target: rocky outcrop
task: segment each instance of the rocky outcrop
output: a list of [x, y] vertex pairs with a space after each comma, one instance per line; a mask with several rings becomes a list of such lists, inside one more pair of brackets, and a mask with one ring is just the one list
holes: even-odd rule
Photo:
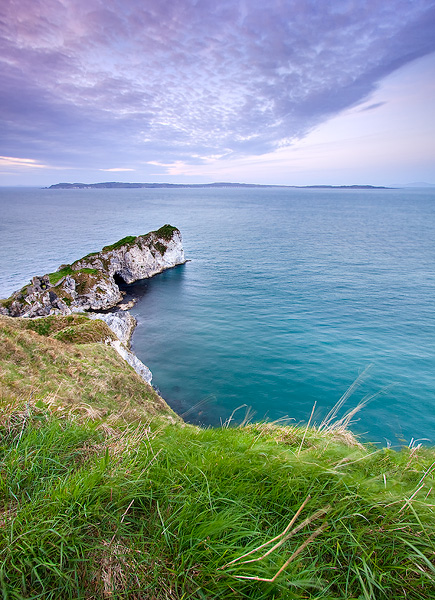
[[128, 311], [115, 311], [117, 312], [105, 313], [91, 313], [87, 316], [92, 319], [98, 319], [104, 321], [121, 342], [127, 347], [129, 346], [130, 340], [136, 324], [136, 320]]
[[74, 270], [88, 269], [101, 271], [112, 277], [117, 275], [127, 284], [140, 279], [148, 278], [164, 270], [185, 262], [180, 231], [170, 225], [166, 225], [156, 232], [152, 232], [144, 236], [128, 237], [111, 246], [106, 247], [99, 253], [90, 254], [71, 265]]
[[87, 316], [93, 320], [100, 320], [104, 321], [113, 333], [117, 336], [117, 340], [106, 339], [105, 342], [113, 347], [118, 353], [136, 372], [145, 382], [151, 385], [152, 379], [152, 374], [149, 368], [132, 352], [129, 349], [130, 340], [136, 324], [136, 319], [126, 311], [117, 311], [112, 313], [91, 313]]
[[151, 277], [156, 274], [185, 262], [181, 236], [178, 229], [166, 224], [158, 230], [142, 236], [129, 236], [110, 246], [104, 247], [101, 252], [92, 253], [69, 265], [62, 265], [57, 272], [39, 277], [34, 277], [29, 285], [16, 292], [9, 299], [0, 301], [0, 314], [11, 316], [32, 317], [60, 314], [67, 315], [73, 312], [106, 310], [112, 308], [123, 300], [117, 281], [128, 283]]
[[145, 365], [138, 359], [136, 355], [129, 350], [119, 341], [115, 340], [110, 342], [110, 344], [118, 353], [136, 372], [146, 383], [151, 384], [152, 378], [152, 374], [149, 368]]

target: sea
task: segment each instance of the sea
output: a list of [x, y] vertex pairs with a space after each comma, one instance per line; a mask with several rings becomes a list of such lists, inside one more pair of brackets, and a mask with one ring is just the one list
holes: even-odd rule
[[206, 426], [236, 425], [246, 419], [276, 421], [280, 423], [321, 423], [341, 397], [346, 399], [337, 417], [363, 403], [350, 428], [365, 441], [393, 447], [435, 442], [435, 189], [334, 189], [228, 188], [126, 189], [72, 189], [0, 188], [0, 297], [7, 297], [36, 274], [42, 275], [125, 236], [142, 234], [168, 223], [180, 228], [188, 263], [127, 287], [127, 295], [138, 299], [132, 311], [138, 322], [132, 341], [132, 349], [153, 372], [153, 383], [173, 409], [188, 421]]

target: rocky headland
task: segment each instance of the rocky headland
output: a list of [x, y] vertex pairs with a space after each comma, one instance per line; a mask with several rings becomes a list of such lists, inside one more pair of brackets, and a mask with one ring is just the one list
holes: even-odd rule
[[16, 317], [38, 317], [52, 315], [67, 315], [75, 312], [108, 310], [116, 306], [122, 301], [123, 297], [118, 285], [119, 282], [132, 283], [140, 279], [149, 278], [165, 270], [184, 263], [185, 259], [180, 231], [171, 225], [165, 225], [158, 230], [145, 235], [125, 237], [114, 244], [105, 247], [99, 252], [91, 253], [71, 264], [61, 265], [56, 272], [34, 277], [30, 283], [14, 293], [10, 298], [0, 301], [0, 314]]
[[33, 277], [30, 283], [14, 293], [10, 298], [0, 301], [0, 315], [11, 317], [36, 318], [36, 317], [63, 316], [87, 312], [87, 319], [104, 321], [116, 338], [103, 335], [100, 341], [110, 344], [147, 383], [151, 383], [152, 375], [150, 371], [129, 349], [129, 342], [136, 324], [135, 319], [125, 310], [127, 306], [122, 304], [123, 296], [118, 284], [122, 282], [129, 284], [141, 279], [149, 278], [165, 270], [186, 263], [180, 230], [168, 224], [145, 235], [126, 237], [111, 245], [105, 247], [99, 252], [91, 253], [71, 264], [61, 265], [56, 272]]

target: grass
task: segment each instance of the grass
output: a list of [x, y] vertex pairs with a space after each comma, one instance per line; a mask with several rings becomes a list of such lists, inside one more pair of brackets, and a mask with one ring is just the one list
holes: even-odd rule
[[0, 317], [0, 398], [51, 399], [59, 406], [68, 409], [90, 406], [102, 416], [123, 412], [125, 420], [146, 419], [158, 416], [175, 419], [175, 415], [153, 389], [145, 383], [105, 341], [116, 337], [103, 321], [90, 320], [84, 315], [64, 316], [51, 316], [40, 319], [27, 319]]
[[174, 232], [179, 230], [177, 228], [168, 224], [166, 224], [154, 232], [157, 237], [164, 240], [169, 241], [172, 239]]
[[135, 242], [137, 238], [136, 236], [127, 236], [113, 244], [103, 247], [102, 252], [106, 252], [114, 250], [123, 246], [135, 243]]
[[75, 276], [79, 274], [92, 275], [98, 275], [99, 271], [96, 269], [88, 268], [84, 268], [77, 270], [72, 269], [71, 265], [66, 265], [65, 267], [58, 271], [49, 274], [49, 280], [52, 285], [56, 285], [62, 278], [68, 275]]
[[[151, 233], [156, 235], [157, 238], [169, 241], [171, 240], [174, 232], [179, 230], [177, 228], [167, 224], [157, 230]], [[137, 236], [126, 236], [117, 242], [113, 244], [103, 247], [102, 252], [106, 252], [117, 249], [123, 246], [128, 245], [134, 244], [137, 240]], [[162, 255], [166, 251], [166, 247], [160, 243], [158, 248], [155, 243], [154, 245]], [[145, 239], [151, 234], [146, 234]], [[92, 254], [87, 256], [93, 256]]]
[[232, 429], [204, 430], [190, 426], [174, 425], [162, 428], [153, 423], [104, 428], [99, 420], [71, 414], [61, 417], [48, 405], [27, 403], [4, 406], [1, 417], [2, 453], [0, 552], [0, 586], [6, 598], [140, 598], [169, 599], [205, 598], [428, 599], [435, 595], [433, 492], [433, 450], [420, 448], [411, 458], [409, 450], [398, 452], [347, 446], [312, 430], [306, 436], [301, 453], [297, 453], [305, 430], [295, 427], [287, 428], [287, 443], [276, 439], [269, 424], [258, 424]]
[[12, 321], [6, 320], [4, 323], [11, 327], [16, 327], [18, 323], [18, 328], [23, 328], [34, 331], [42, 336], [51, 336], [67, 327], [75, 326], [90, 322], [87, 315], [73, 314], [66, 316], [49, 316], [44, 318], [34, 319], [26, 319], [25, 321], [17, 320]]
[[[418, 446], [396, 450], [361, 445], [333, 414], [319, 428], [260, 423], [206, 430], [178, 421], [155, 393], [103, 343], [73, 343], [72, 329], [86, 328], [86, 316], [63, 317], [35, 320], [0, 318], [1, 347], [0, 456], [0, 587], [4, 599], [103, 599], [160, 600], [215, 599], [426, 600], [435, 597], [435, 449]], [[69, 343], [57, 339], [63, 331]]]

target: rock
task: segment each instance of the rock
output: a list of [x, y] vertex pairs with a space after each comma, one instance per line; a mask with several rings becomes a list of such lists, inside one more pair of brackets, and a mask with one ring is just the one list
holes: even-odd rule
[[118, 304], [118, 306], [117, 306], [119, 310], [126, 311], [133, 307], [135, 304], [137, 300], [135, 299], [133, 299], [125, 303]]
[[102, 271], [90, 272], [86, 273], [85, 270], [78, 270], [78, 274], [68, 275], [61, 285], [61, 289], [71, 298], [70, 307], [82, 310], [103, 310], [111, 308], [123, 299], [118, 286], [112, 278]]
[[0, 314], [11, 316], [33, 317], [54, 314], [70, 314], [74, 312], [90, 310], [97, 311], [110, 309], [122, 301], [122, 296], [115, 278], [119, 278], [128, 283], [150, 277], [165, 270], [186, 262], [182, 245], [181, 235], [178, 229], [166, 224], [158, 230], [142, 236], [129, 236], [110, 246], [106, 246], [101, 252], [92, 253], [70, 265], [61, 265], [57, 272], [39, 277], [34, 277], [29, 285], [14, 293], [9, 299], [0, 301]]
[[147, 367], [130, 351], [119, 341], [116, 340], [109, 343], [131, 367], [149, 384], [151, 384], [152, 378], [152, 374], [148, 367]]
[[124, 282], [128, 284], [138, 280], [148, 278], [167, 269], [185, 262], [180, 231], [168, 224], [156, 231], [143, 236], [139, 236], [135, 238], [125, 238], [116, 244], [103, 248], [102, 252], [89, 255], [73, 263], [72, 269], [95, 269], [103, 271], [113, 278], [117, 274]]
[[136, 319], [130, 313], [122, 311], [118, 311], [111, 313], [92, 313], [87, 316], [91, 319], [104, 321], [116, 336], [119, 340], [113, 340], [108, 342], [118, 353], [136, 372], [146, 383], [151, 384], [152, 378], [152, 374], [149, 368], [144, 365], [137, 356], [128, 349], [131, 336], [136, 325]]
[[103, 320], [123, 344], [127, 346], [129, 345], [132, 334], [136, 325], [136, 320], [130, 313], [122, 311], [118, 311], [111, 313], [91, 313], [87, 316], [92, 319], [98, 319]]

